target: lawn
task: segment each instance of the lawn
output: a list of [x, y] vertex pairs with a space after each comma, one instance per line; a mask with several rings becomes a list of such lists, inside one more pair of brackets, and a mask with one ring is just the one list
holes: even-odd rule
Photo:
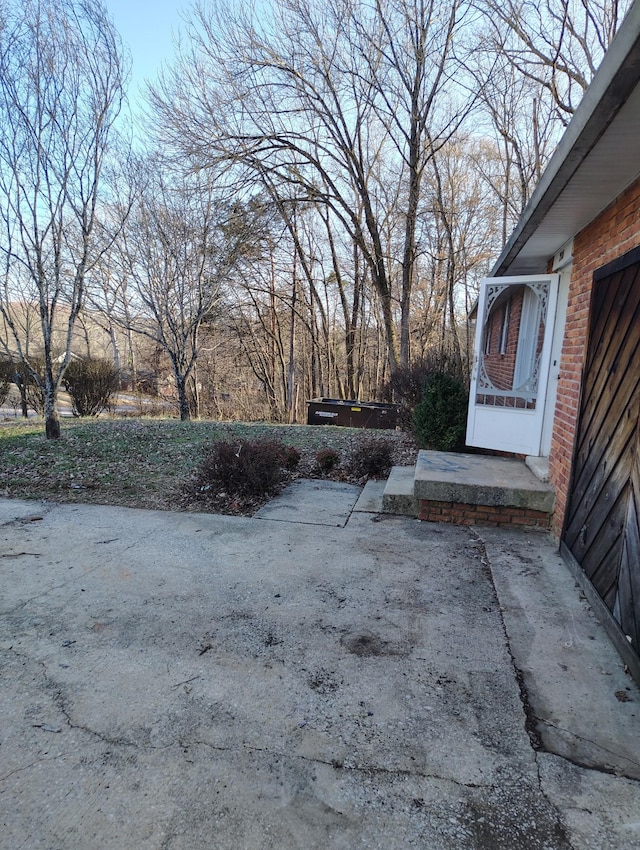
[[46, 441], [43, 420], [7, 420], [0, 423], [0, 494], [6, 497], [127, 506], [152, 509], [211, 510], [222, 513], [251, 513], [259, 503], [240, 504], [232, 498], [221, 497], [203, 504], [189, 492], [189, 485], [208, 446], [220, 440], [233, 441], [264, 439], [277, 440], [300, 450], [301, 460], [295, 475], [299, 477], [319, 477], [315, 461], [317, 451], [331, 447], [340, 454], [342, 464], [331, 477], [352, 481], [348, 471], [349, 456], [362, 440], [390, 440], [395, 464], [408, 465], [415, 461], [417, 449], [413, 436], [399, 432], [319, 426], [202, 421], [184, 422], [167, 418], [62, 419], [62, 438], [58, 441]]

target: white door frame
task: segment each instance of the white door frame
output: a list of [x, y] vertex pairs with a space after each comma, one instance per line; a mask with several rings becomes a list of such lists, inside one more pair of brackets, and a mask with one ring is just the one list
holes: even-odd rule
[[[471, 380], [466, 445], [528, 455], [539, 456], [541, 451], [549, 372], [558, 289], [559, 274], [547, 274], [493, 278], [485, 278], [481, 282], [478, 304], [473, 368]], [[517, 380], [507, 389], [494, 386], [484, 367], [484, 351], [485, 329], [492, 306], [500, 295], [511, 287], [523, 287], [528, 287], [523, 297], [523, 314], [518, 336], [518, 347], [514, 376]], [[539, 322], [545, 323], [541, 350], [537, 351]]]

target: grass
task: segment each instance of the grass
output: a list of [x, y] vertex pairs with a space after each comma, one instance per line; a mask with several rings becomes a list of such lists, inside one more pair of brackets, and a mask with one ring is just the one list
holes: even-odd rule
[[[400, 432], [315, 426], [203, 421], [183, 422], [173, 419], [115, 418], [62, 419], [62, 438], [58, 441], [46, 441], [42, 420], [10, 420], [0, 423], [0, 496], [71, 503], [93, 503], [159, 509], [208, 510], [206, 506], [189, 499], [186, 492], [206, 446], [218, 440], [275, 439], [298, 448], [302, 456], [297, 476], [315, 477], [315, 456], [320, 449], [333, 448], [346, 460], [361, 440], [390, 439], [394, 445], [394, 461], [399, 464], [413, 463], [417, 451], [413, 438]], [[215, 505], [216, 512], [247, 513], [257, 505], [243, 506], [220, 499]], [[349, 480], [343, 468], [333, 476]]]

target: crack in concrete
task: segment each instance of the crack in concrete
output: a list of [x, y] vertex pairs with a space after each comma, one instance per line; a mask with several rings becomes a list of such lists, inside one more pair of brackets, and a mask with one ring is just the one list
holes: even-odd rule
[[508, 654], [518, 689], [525, 719], [524, 727], [529, 739], [533, 754], [539, 793], [554, 813], [557, 827], [561, 831], [572, 850], [577, 850], [570, 839], [570, 832], [563, 821], [560, 809], [553, 802], [545, 789], [538, 757], [538, 752], [547, 752], [537, 727], [537, 718], [530, 705], [529, 696], [523, 674], [516, 662], [509, 637], [488, 553], [484, 542], [477, 531], [473, 527], [469, 527], [470, 535], [479, 548], [479, 556], [487, 579], [490, 583], [497, 607], [503, 634], [505, 647]]
[[45, 662], [21, 652], [12, 645], [5, 648], [5, 650], [14, 654], [19, 659], [38, 665], [42, 668], [41, 672], [44, 679], [48, 682], [48, 671]]
[[[47, 515], [51, 512], [51, 507], [47, 507], [43, 505], [40, 513], [36, 514], [31, 514], [21, 517], [15, 517], [11, 520], [0, 523], [0, 529], [24, 526], [28, 524], [43, 521]], [[19, 558], [24, 556], [39, 557], [43, 557], [43, 553], [39, 552], [32, 552], [22, 551], [20, 552], [10, 552], [0, 554], [0, 558], [4, 558], [8, 559]]]
[[575, 845], [571, 839], [571, 832], [567, 827], [562, 819], [559, 807], [555, 805], [546, 789], [541, 770], [541, 766], [539, 758], [540, 752], [548, 752], [544, 750], [534, 751], [534, 759], [536, 770], [536, 776], [540, 793], [547, 802], [551, 810], [555, 811], [556, 815], [556, 823], [561, 830], [571, 850], [581, 850]]
[[[497, 604], [506, 646], [519, 690], [525, 718], [525, 727], [531, 743], [537, 768], [539, 786], [542, 794], [548, 799], [544, 789], [537, 754], [543, 753], [555, 756], [577, 767], [591, 772], [619, 777], [635, 782], [640, 781], [634, 777], [599, 764], [590, 764], [550, 748], [544, 743], [539, 731], [539, 725], [544, 725], [603, 750], [619, 757], [619, 754], [602, 747], [594, 742], [556, 726], [538, 717], [531, 708], [528, 691], [522, 670], [518, 667], [510, 642], [492, 570], [489, 556], [484, 542], [476, 529], [469, 527], [470, 535], [480, 549], [479, 555], [488, 579], [491, 583]], [[639, 764], [631, 759], [626, 759], [633, 764]]]
[[22, 551], [23, 552], [11, 553], [4, 553], [0, 554], [0, 558], [17, 558], [25, 556], [42, 557], [43, 553], [30, 552]]
[[[16, 657], [32, 664], [38, 665], [41, 669], [41, 673], [46, 685], [52, 690], [51, 699], [56, 709], [61, 713], [68, 728], [85, 732], [112, 746], [141, 746], [135, 742], [131, 742], [123, 738], [112, 738], [88, 727], [73, 722], [67, 704], [67, 700], [59, 681], [50, 675], [46, 662], [23, 653], [11, 646], [7, 650], [13, 653]], [[31, 724], [35, 727], [43, 728], [50, 724]]]
[[45, 762], [57, 761], [59, 759], [64, 757], [63, 753], [58, 755], [36, 759], [29, 763], [13, 769], [0, 777], [0, 782], [4, 782], [16, 774], [29, 770], [38, 765]]
[[130, 741], [123, 737], [115, 738], [79, 723], [75, 723], [72, 719], [68, 709], [64, 703], [64, 696], [61, 690], [58, 690], [55, 695], [58, 706], [67, 724], [70, 729], [80, 731], [90, 735], [104, 743], [114, 747], [131, 747], [145, 749], [142, 745], [134, 741]]
[[[456, 786], [471, 789], [485, 789], [493, 787], [493, 785], [459, 781], [451, 777], [441, 776], [437, 774], [430, 774], [419, 771], [400, 768], [389, 768], [373, 765], [361, 765], [345, 763], [342, 759], [335, 759], [329, 760], [316, 757], [286, 753], [252, 745], [242, 744], [241, 749], [247, 752], [259, 753], [285, 760], [296, 760], [330, 767], [335, 770], [372, 775], [412, 778], [448, 782]], [[218, 746], [209, 742], [196, 740], [187, 742], [183, 740], [179, 745], [185, 750], [193, 746], [203, 746], [217, 752], [234, 753], [239, 752], [239, 747]]]
[[[83, 571], [80, 575], [76, 574], [59, 584], [53, 585], [34, 595], [20, 602], [13, 608], [2, 611], [2, 615], [11, 615], [25, 609], [31, 603], [45, 597], [53, 591], [59, 590], [73, 584], [81, 582], [93, 574], [104, 569], [108, 565], [131, 549], [153, 536], [154, 532], [149, 531], [118, 551], [110, 551], [106, 557], [104, 557], [100, 564], [91, 569]], [[44, 557], [47, 553], [20, 553], [23, 554]], [[17, 521], [11, 521], [11, 524]]]
[[525, 718], [524, 726], [534, 751], [539, 751], [544, 749], [543, 743], [539, 734], [536, 723], [537, 719], [531, 708], [528, 693], [522, 672], [518, 666], [511, 646], [505, 621], [486, 546], [479, 534], [474, 528], [469, 527], [470, 535], [479, 548], [479, 556], [485, 575], [491, 586], [500, 620], [504, 641], [519, 692]]
[[[37, 764], [39, 764], [41, 760], [37, 759], [28, 764], [14, 769], [4, 775], [0, 776], [0, 782], [4, 782], [12, 776], [18, 773], [28, 770]], [[51, 759], [45, 759], [46, 762]]]
[[154, 537], [157, 533], [157, 529], [152, 529], [145, 533], [141, 535], [129, 544], [125, 546], [120, 550], [110, 553], [112, 557], [107, 561], [107, 563], [111, 561], [116, 556], [123, 553], [128, 551], [138, 545], [142, 542], [149, 539]]
[[[595, 765], [571, 756], [553, 751], [543, 746], [542, 752], [558, 757], [582, 769], [590, 770], [605, 774], [623, 778], [635, 783], [640, 783], [640, 779], [604, 765]], [[538, 723], [548, 728], [553, 729], [572, 739], [578, 740], [592, 746], [598, 750], [609, 753], [619, 759], [623, 759], [633, 765], [640, 767], [640, 763], [630, 757], [612, 750], [592, 740], [545, 720], [538, 718], [534, 716]]]

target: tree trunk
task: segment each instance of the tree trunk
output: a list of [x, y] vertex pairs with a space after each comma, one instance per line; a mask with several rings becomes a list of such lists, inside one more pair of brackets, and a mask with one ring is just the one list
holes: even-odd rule
[[19, 391], [21, 407], [21, 414], [23, 418], [28, 419], [28, 407], [26, 387], [25, 382], [19, 374], [14, 375], [14, 381]]
[[291, 318], [289, 344], [289, 356], [287, 380], [288, 420], [291, 424], [296, 423], [296, 416], [294, 394], [295, 370], [295, 329], [296, 282], [294, 277], [291, 307]]
[[421, 187], [420, 150], [423, 143], [418, 114], [419, 105], [418, 100], [420, 72], [419, 67], [416, 71], [416, 80], [412, 93], [412, 104], [411, 125], [408, 156], [409, 182], [405, 227], [405, 234], [402, 265], [400, 335], [399, 366], [408, 367], [410, 360], [410, 314], [411, 296], [415, 271], [416, 247], [416, 231]]
[[45, 378], [44, 406], [45, 424], [46, 439], [59, 439], [61, 435], [60, 424], [56, 407], [56, 390], [50, 370], [47, 370], [48, 373]]
[[115, 326], [109, 317], [109, 329], [108, 331], [113, 351], [114, 368], [120, 373], [121, 369], [121, 361]]
[[181, 421], [190, 421], [191, 417], [189, 402], [187, 392], [187, 384], [185, 378], [174, 368], [176, 385], [176, 389], [178, 397], [178, 403]]
[[183, 384], [179, 393], [179, 401], [180, 417], [181, 421], [190, 421], [191, 417], [190, 409], [188, 400], [184, 385]]
[[190, 378], [192, 390], [192, 414], [195, 419], [200, 419], [200, 387], [198, 375], [197, 365], [194, 365]]
[[390, 294], [386, 294], [380, 296], [384, 332], [387, 349], [388, 363], [391, 376], [395, 375], [399, 368], [397, 349], [397, 343], [393, 313], [392, 299]]

